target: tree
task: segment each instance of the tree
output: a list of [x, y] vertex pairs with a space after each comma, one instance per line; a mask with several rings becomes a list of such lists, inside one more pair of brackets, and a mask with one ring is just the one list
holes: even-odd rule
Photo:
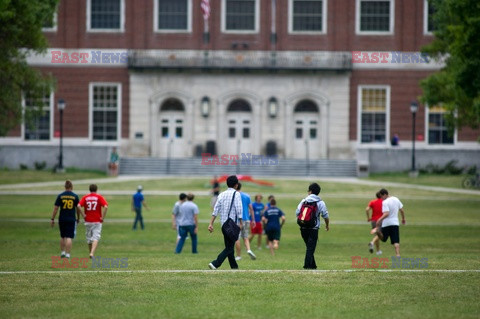
[[[0, 0], [0, 129], [0, 136], [4, 136], [12, 129], [22, 123], [23, 115], [21, 102], [23, 93], [27, 93], [33, 97], [34, 101], [39, 99], [54, 88], [54, 81], [51, 75], [43, 75], [37, 70], [29, 66], [26, 61], [28, 55], [34, 53], [45, 53], [47, 46], [47, 42], [42, 32], [42, 26], [46, 23], [51, 24], [58, 0]], [[35, 112], [42, 112], [41, 107], [37, 110], [30, 110], [25, 114], [25, 118], [33, 117]]]
[[429, 76], [420, 83], [423, 90], [421, 101], [431, 106], [442, 105], [447, 111], [447, 123], [451, 129], [465, 127], [478, 128], [480, 123], [480, 2], [476, 0], [429, 0], [433, 5], [435, 12], [433, 16], [435, 40], [421, 50], [437, 60], [445, 61], [445, 65], [440, 71]]

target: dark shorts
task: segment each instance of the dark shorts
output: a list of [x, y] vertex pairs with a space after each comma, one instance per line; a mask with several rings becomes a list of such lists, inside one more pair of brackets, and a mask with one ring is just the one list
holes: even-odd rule
[[278, 229], [272, 229], [270, 230], [266, 230], [266, 234], [269, 241], [278, 240], [280, 240], [280, 230]]
[[59, 221], [60, 235], [63, 238], [75, 238], [76, 228], [76, 222], [72, 222], [66, 221], [68, 222], [63, 221]]
[[386, 242], [389, 237], [390, 237], [391, 244], [400, 243], [399, 236], [399, 226], [393, 225], [391, 226], [383, 227], [382, 226], [381, 231], [383, 235], [383, 242]]

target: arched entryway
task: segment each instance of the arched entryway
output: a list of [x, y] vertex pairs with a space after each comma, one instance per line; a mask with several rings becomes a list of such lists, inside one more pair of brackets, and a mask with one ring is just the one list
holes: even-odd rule
[[168, 98], [161, 102], [159, 109], [159, 119], [157, 136], [158, 146], [158, 156], [166, 158], [182, 157], [187, 156], [186, 150], [187, 151], [185, 135], [185, 106], [178, 98]]
[[320, 121], [320, 113], [318, 105], [316, 102], [310, 99], [304, 99], [297, 102], [294, 107], [293, 114], [293, 132], [290, 133], [293, 135], [293, 149], [296, 150], [292, 153], [292, 157], [301, 159], [310, 158], [319, 158], [321, 153], [319, 132], [321, 132]]
[[252, 144], [252, 106], [247, 100], [239, 98], [231, 101], [227, 106], [227, 129], [225, 133], [227, 142], [226, 146], [228, 154], [253, 153]]

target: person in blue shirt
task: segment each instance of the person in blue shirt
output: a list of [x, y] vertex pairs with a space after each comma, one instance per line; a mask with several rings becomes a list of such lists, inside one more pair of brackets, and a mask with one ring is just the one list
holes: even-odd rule
[[265, 207], [265, 205], [261, 202], [263, 198], [262, 194], [257, 194], [255, 197], [255, 202], [251, 204], [254, 212], [254, 214], [255, 226], [251, 226], [251, 234], [249, 238], [250, 243], [256, 234], [258, 238], [257, 245], [257, 249], [261, 250], [262, 236], [263, 229], [262, 226], [262, 218]]
[[149, 209], [144, 199], [144, 197], [142, 193], [143, 188], [140, 184], [137, 189], [137, 192], [133, 195], [132, 200], [132, 209], [136, 214], [132, 230], [136, 230], [137, 226], [137, 222], [140, 222], [141, 229], [144, 230], [144, 226], [142, 214], [142, 206], [146, 208], [147, 209]]
[[250, 233], [250, 224], [255, 228], [255, 223], [253, 210], [250, 197], [247, 193], [241, 192], [240, 191], [242, 186], [240, 182], [238, 182], [236, 190], [240, 192], [242, 204], [243, 210], [241, 231], [240, 232], [239, 240], [237, 240], [235, 245], [237, 254], [236, 260], [241, 260], [241, 246], [240, 239], [243, 239], [248, 254], [252, 260], [256, 260], [256, 256], [253, 252], [250, 247], [250, 243], [249, 239]]
[[285, 216], [283, 212], [276, 206], [276, 201], [273, 197], [270, 201], [270, 208], [266, 209], [262, 219], [265, 224], [265, 231], [267, 236], [269, 248], [270, 248], [271, 255], [275, 255], [274, 249], [277, 250], [279, 246], [279, 244], [281, 229], [285, 222]]

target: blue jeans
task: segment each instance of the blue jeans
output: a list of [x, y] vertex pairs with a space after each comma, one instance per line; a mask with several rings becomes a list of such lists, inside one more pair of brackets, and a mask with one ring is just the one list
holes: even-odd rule
[[137, 222], [140, 222], [141, 229], [143, 230], [144, 228], [143, 218], [142, 215], [142, 211], [141, 207], [139, 208], [135, 208], [136, 215], [133, 226], [133, 230], [136, 230], [137, 226]]
[[183, 247], [185, 242], [185, 239], [189, 233], [192, 241], [192, 253], [197, 253], [197, 234], [195, 234], [195, 225], [188, 225], [186, 226], [179, 226], [179, 231], [180, 239], [176, 247], [175, 253], [181, 253]]

